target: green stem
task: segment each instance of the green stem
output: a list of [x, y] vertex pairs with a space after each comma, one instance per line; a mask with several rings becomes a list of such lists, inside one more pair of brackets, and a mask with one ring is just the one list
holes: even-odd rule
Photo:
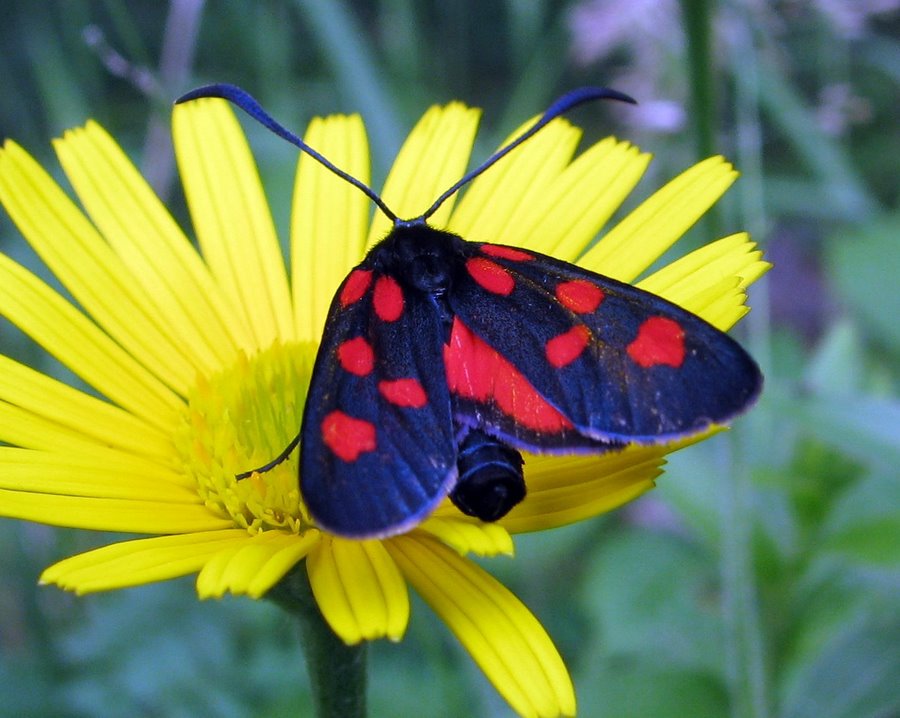
[[681, 0], [682, 13], [687, 43], [689, 77], [691, 97], [691, 109], [690, 116], [693, 122], [698, 156], [704, 158], [714, 154], [715, 146], [714, 129], [715, 109], [713, 60], [711, 48], [711, 6], [715, 5], [714, 0]]
[[732, 701], [731, 716], [735, 718], [766, 718], [771, 715], [768, 703], [762, 633], [755, 573], [752, 558], [751, 538], [752, 526], [745, 507], [752, 505], [749, 483], [749, 472], [738, 457], [743, 455], [736, 437], [728, 437], [733, 440], [724, 449], [720, 502], [721, 532], [721, 564], [723, 616], [725, 627], [726, 668], [731, 686]]
[[[698, 161], [715, 154], [715, 122], [716, 114], [715, 89], [711, 34], [712, 10], [716, 0], [681, 0], [681, 9], [687, 43], [687, 58], [690, 93], [689, 116], [692, 122]], [[721, 211], [717, 204], [703, 217], [699, 224], [702, 235], [701, 244], [721, 235]]]
[[[750, 718], [765, 718], [772, 715], [771, 670], [767, 656], [767, 636], [761, 610], [759, 581], [753, 560], [753, 518], [743, 507], [754, 505], [749, 467], [751, 456], [763, 456], [771, 433], [762, 412], [755, 412], [731, 436], [730, 446], [734, 451], [725, 491], [731, 504], [723, 514], [723, 565], [726, 629], [731, 649], [730, 664], [735, 692], [732, 715]], [[764, 178], [762, 162], [763, 141], [759, 102], [763, 94], [752, 21], [748, 13], [743, 24], [730, 43], [732, 67], [739, 67], [741, 71], [735, 73], [736, 147], [738, 164], [743, 175], [738, 191], [738, 202], [745, 226], [754, 238], [764, 239], [767, 229], [767, 210], [763, 192]], [[768, 297], [765, 279], [754, 288], [753, 307], [748, 323], [751, 346], [764, 369], [770, 366]]]
[[[735, 718], [764, 718], [770, 714], [767, 690], [763, 637], [752, 552], [752, 520], [744, 507], [750, 505], [749, 471], [743, 466], [746, 455], [733, 437], [727, 454], [723, 456], [720, 502], [722, 599], [725, 634], [726, 668], [731, 689], [732, 704], [731, 715]], [[696, 145], [700, 159], [714, 153], [716, 105], [714, 65], [712, 50], [712, 21], [716, 0], [680, 0], [688, 45], [688, 62], [691, 92], [691, 115], [696, 135]], [[709, 238], [720, 235], [720, 210], [713, 207], [705, 222]], [[739, 85], [751, 73], [746, 68], [747, 61], [742, 57], [739, 71], [735, 73]], [[762, 234], [762, 227], [755, 227], [757, 237]]]
[[299, 619], [302, 642], [312, 689], [317, 718], [366, 718], [366, 643], [348, 646], [333, 632], [323, 617], [312, 593], [304, 565], [300, 564], [269, 592], [268, 597]]

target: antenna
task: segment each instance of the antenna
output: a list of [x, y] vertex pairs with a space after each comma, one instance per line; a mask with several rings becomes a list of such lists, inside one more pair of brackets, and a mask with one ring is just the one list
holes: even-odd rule
[[377, 193], [358, 179], [336, 166], [317, 151], [271, 117], [251, 95], [239, 87], [228, 84], [212, 84], [195, 89], [176, 99], [175, 104], [179, 104], [200, 98], [213, 97], [225, 99], [233, 103], [274, 133], [296, 146], [335, 174], [359, 189], [368, 197], [394, 222], [398, 222], [398, 217], [387, 206]]
[[[251, 95], [239, 87], [228, 84], [212, 84], [195, 89], [178, 98], [174, 104], [179, 104], [203, 97], [216, 97], [230, 101], [277, 135], [294, 145], [338, 176], [357, 188], [375, 203], [378, 207], [395, 225], [402, 223], [395, 213], [389, 209], [380, 196], [366, 184], [339, 168], [293, 133], [272, 118]], [[577, 106], [587, 102], [603, 99], [611, 99], [636, 105], [636, 100], [625, 94], [608, 88], [596, 87], [583, 87], [571, 91], [558, 98], [530, 128], [492, 155], [480, 165], [466, 174], [438, 197], [432, 205], [421, 215], [411, 220], [402, 221], [403, 225], [424, 222], [439, 209], [442, 204], [465, 185], [488, 169], [514, 149], [529, 139], [553, 120]]]
[[493, 154], [480, 165], [466, 174], [445, 192], [417, 219], [425, 220], [430, 216], [451, 196], [473, 179], [482, 173], [517, 147], [530, 138], [550, 122], [575, 107], [586, 102], [602, 99], [612, 99], [633, 104], [637, 104], [635, 100], [626, 94], [611, 89], [598, 87], [583, 87], [569, 92], [557, 99], [529, 129]]

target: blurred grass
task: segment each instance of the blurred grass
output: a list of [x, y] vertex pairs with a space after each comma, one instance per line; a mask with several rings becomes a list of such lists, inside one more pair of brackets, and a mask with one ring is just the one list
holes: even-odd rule
[[[659, 13], [636, 13], [626, 0], [562, 3], [513, 0], [466, 4], [385, 0], [380, 3], [287, 1], [159, 4], [77, 0], [44, 4], [5, 0], [0, 25], [0, 134], [21, 142], [57, 173], [48, 139], [95, 116], [147, 167], [162, 146], [150, 127], [167, 127], [169, 100], [198, 83], [234, 81], [253, 91], [275, 114], [300, 130], [313, 114], [361, 111], [370, 130], [377, 186], [406, 131], [428, 104], [457, 98], [486, 109], [476, 158], [560, 92], [578, 84], [612, 84], [648, 104], [665, 99], [687, 119], [665, 126], [637, 121], [634, 113], [603, 108], [574, 114], [592, 140], [612, 130], [657, 155], [642, 195], [692, 161], [698, 146], [731, 155], [745, 175], [720, 208], [722, 232], [750, 228], [777, 267], [755, 290], [743, 332], [767, 373], [767, 390], [759, 407], [727, 435], [674, 456], [657, 492], [611, 516], [556, 532], [521, 537], [516, 561], [493, 560], [488, 565], [534, 609], [558, 643], [575, 677], [582, 715], [885, 718], [900, 713], [900, 553], [900, 342], [896, 275], [900, 262], [896, 118], [898, 13], [865, 17], [859, 3], [659, 2]], [[62, 556], [105, 542], [105, 537], [3, 521], [0, 527], [0, 716], [283, 716], [300, 714], [309, 696], [292, 625], [271, 605], [244, 600], [198, 603], [189, 580], [81, 599], [34, 585], [42, 567]], [[372, 653], [372, 715], [497, 716], [510, 714], [442, 626], [417, 601], [408, 637], [400, 645], [376, 644]], [[279, 225], [286, 228], [295, 153], [253, 128], [250, 132]], [[55, 367], [8, 326], [0, 324], [1, 350], [53, 371]], [[34, 262], [5, 215], [1, 215], [0, 246], [19, 260]], [[173, 188], [172, 210], [186, 220], [170, 163], [153, 178], [160, 189]], [[172, 21], [193, 14], [199, 23], [196, 39], [172, 40]], [[99, 29], [106, 47], [91, 49], [83, 38], [86, 27]], [[124, 76], [114, 75], [112, 50], [127, 60]], [[147, 70], [151, 89], [134, 86], [135, 69]], [[163, 72], [167, 44], [180, 60]]]

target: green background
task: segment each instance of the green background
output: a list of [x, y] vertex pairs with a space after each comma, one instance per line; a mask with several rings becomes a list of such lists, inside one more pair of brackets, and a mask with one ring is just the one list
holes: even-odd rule
[[[657, 157], [630, 205], [704, 155], [721, 152], [737, 164], [743, 176], [712, 215], [691, 231], [678, 250], [741, 229], [749, 229], [777, 266], [752, 291], [753, 311], [736, 332], [764, 367], [768, 386], [759, 406], [727, 435], [673, 456], [657, 491], [613, 514], [566, 529], [519, 538], [517, 559], [492, 559], [485, 564], [531, 607], [555, 639], [575, 678], [581, 716], [889, 718], [900, 713], [900, 331], [897, 98], [900, 73], [897, 2], [809, 1], [637, 2], [633, 0], [435, 2], [385, 1], [43, 2], [0, 0], [0, 135], [15, 138], [60, 176], [48, 140], [92, 116], [113, 132], [188, 227], [167, 137], [171, 99], [200, 83], [229, 80], [253, 92], [272, 113], [299, 131], [313, 114], [361, 111], [368, 125], [377, 187], [406, 132], [429, 104], [457, 99], [486, 109], [475, 157], [483, 157], [507, 132], [568, 88], [605, 83], [636, 96], [639, 108], [596, 107], [572, 113], [591, 141], [614, 131]], [[0, 716], [310, 716], [308, 684], [294, 624], [275, 605], [243, 599], [198, 602], [191, 578], [83, 599], [35, 585], [41, 569], [58, 558], [117, 538], [3, 520], [0, 531]], [[509, 716], [511, 712], [428, 608], [414, 600], [411, 627], [402, 643], [372, 646], [370, 703], [372, 716]], [[279, 227], [286, 229], [296, 152], [256, 127], [249, 131]], [[1, 351], [43, 368], [42, 354], [0, 318]], [[5, 214], [0, 216], [2, 251], [33, 267], [34, 259]]]

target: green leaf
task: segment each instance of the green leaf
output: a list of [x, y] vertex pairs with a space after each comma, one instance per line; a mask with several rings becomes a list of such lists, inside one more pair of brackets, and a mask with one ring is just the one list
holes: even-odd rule
[[834, 536], [824, 544], [823, 548], [845, 553], [861, 561], [884, 566], [896, 566], [900, 564], [900, 511], [896, 511], [891, 515], [849, 528]]
[[886, 468], [856, 483], [841, 495], [830, 513], [823, 529], [822, 549], [838, 552], [853, 560], [873, 566], [888, 568], [900, 566], [900, 484], [893, 469]]
[[900, 619], [895, 614], [891, 617], [874, 617], [864, 614], [854, 622], [845, 625], [841, 631], [833, 635], [816, 655], [798, 664], [787, 672], [783, 685], [780, 715], [784, 718], [876, 718], [896, 715], [900, 707], [900, 682], [897, 677], [900, 666]]
[[778, 405], [785, 415], [792, 417], [806, 433], [839, 448], [849, 456], [857, 458], [870, 465], [900, 466], [900, 402], [892, 400], [862, 396], [837, 398], [829, 397], [806, 397], [793, 401], [777, 399]]
[[594, 716], [600, 718], [682, 718], [686, 716], [693, 718], [720, 718], [728, 714], [728, 696], [722, 684], [706, 674], [684, 671], [661, 671], [640, 663], [614, 663], [604, 666], [600, 672], [595, 672], [587, 679], [579, 682], [579, 715]]
[[864, 352], [861, 338], [854, 323], [844, 320], [836, 323], [829, 330], [810, 359], [805, 378], [805, 384], [817, 394], [828, 394], [838, 396], [851, 396], [860, 392], [863, 388], [862, 378], [864, 374]]
[[654, 662], [669, 669], [681, 667], [704, 670], [713, 675], [722, 670], [721, 635], [716, 564], [709, 557], [679, 536], [630, 530], [616, 535], [597, 552], [596, 559], [589, 567], [584, 585], [583, 606], [600, 635], [596, 645], [602, 657], [627, 656]]
[[897, 280], [897, 269], [900, 265], [900, 213], [871, 220], [854, 232], [843, 232], [828, 244], [827, 259], [829, 270], [842, 297], [872, 332], [896, 351], [900, 351], [900, 322], [896, 321], [900, 313], [900, 292], [895, 291]]

